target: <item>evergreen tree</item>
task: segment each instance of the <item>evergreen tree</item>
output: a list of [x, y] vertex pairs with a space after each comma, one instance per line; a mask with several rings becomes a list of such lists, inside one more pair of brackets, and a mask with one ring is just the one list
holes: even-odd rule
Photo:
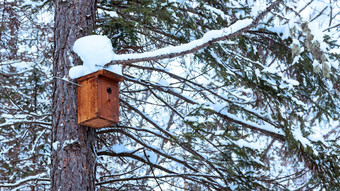
[[27, 4], [23, 1], [0, 1], [0, 7], [1, 17], [0, 27], [0, 106], [0, 190], [12, 190], [17, 189], [30, 190], [43, 190], [48, 188], [49, 182], [48, 173], [50, 162], [50, 134], [51, 126], [50, 103], [51, 83], [52, 77], [50, 73], [51, 44], [48, 40], [52, 31], [50, 23], [46, 23], [42, 20], [37, 18], [41, 14], [46, 13], [48, 7], [40, 7]]
[[[54, 95], [52, 118], [52, 140], [47, 136], [50, 131], [50, 115], [40, 115], [50, 113], [49, 103], [51, 92], [51, 70], [43, 69], [48, 64], [41, 58], [50, 59], [49, 54], [35, 51], [28, 57], [34, 61], [21, 79], [18, 64], [12, 60], [24, 61], [24, 57], [18, 57], [18, 51], [25, 42], [17, 39], [27, 39], [18, 32], [26, 22], [15, 21], [21, 13], [17, 10], [31, 10], [26, 5], [5, 0], [6, 6], [11, 5], [13, 10], [11, 14], [3, 7], [2, 13], [7, 15], [1, 25], [1, 63], [2, 71], [1, 102], [7, 106], [0, 110], [2, 123], [0, 131], [1, 149], [1, 173], [0, 186], [42, 189], [47, 180], [47, 152], [52, 151], [52, 190], [94, 190], [94, 183], [99, 190], [305, 190], [337, 189], [340, 185], [339, 168], [339, 104], [339, 16], [338, 2], [308, 1], [216, 1], [155, 0], [115, 1], [99, 0], [95, 1], [55, 1], [55, 6]], [[71, 50], [75, 39], [91, 33], [105, 35], [110, 38], [116, 54], [114, 60], [107, 65], [121, 64], [125, 81], [121, 83], [120, 96], [120, 124], [97, 130], [77, 126], [75, 119], [76, 109], [75, 86], [68, 77], [68, 68], [82, 63]], [[46, 37], [32, 42], [35, 46], [49, 44]], [[50, 1], [43, 1], [41, 5], [48, 7]], [[31, 163], [22, 163], [30, 155]], [[31, 164], [27, 169], [17, 164]], [[17, 28], [6, 27], [13, 22]], [[9, 163], [9, 157], [14, 157], [13, 163]], [[36, 26], [35, 31], [44, 31]], [[93, 19], [96, 10], [95, 26]], [[52, 146], [45, 144], [50, 140]]]
[[[116, 127], [99, 131], [100, 140], [105, 145], [100, 153], [103, 162], [109, 161], [109, 156], [129, 157], [133, 160], [117, 158], [116, 162], [125, 165], [126, 172], [143, 175], [138, 178], [121, 172], [121, 166], [100, 164], [99, 173], [107, 174], [98, 185], [108, 186], [113, 184], [114, 188], [127, 190], [152, 185], [149, 189], [175, 187], [191, 190], [222, 189], [245, 190], [256, 189], [291, 189], [302, 188], [306, 189], [337, 188], [339, 184], [338, 144], [335, 139], [339, 116], [339, 90], [336, 85], [339, 81], [338, 58], [328, 51], [338, 47], [337, 43], [331, 40], [338, 38], [333, 16], [326, 14], [322, 16], [315, 12], [304, 18], [302, 14], [305, 9], [314, 8], [319, 11], [320, 2], [313, 1], [305, 7], [300, 3], [277, 1], [271, 4], [263, 2], [207, 1], [178, 2], [172, 1], [100, 1], [99, 12], [98, 33], [110, 36], [117, 53], [142, 53], [165, 47], [178, 45], [202, 38], [209, 31], [222, 29], [246, 18], [251, 18], [255, 20], [250, 28], [204, 48], [193, 49], [190, 55], [169, 60], [141, 59], [119, 60], [119, 55], [112, 64], [119, 63], [125, 65], [124, 74], [126, 78], [121, 95], [123, 121]], [[157, 156], [157, 163], [151, 163], [145, 159], [145, 151]], [[314, 22], [318, 22], [323, 32], [316, 28]], [[159, 58], [173, 58], [170, 53]], [[262, 13], [252, 7], [260, 8]], [[135, 63], [142, 60], [147, 62]], [[121, 153], [122, 148], [127, 149]]]

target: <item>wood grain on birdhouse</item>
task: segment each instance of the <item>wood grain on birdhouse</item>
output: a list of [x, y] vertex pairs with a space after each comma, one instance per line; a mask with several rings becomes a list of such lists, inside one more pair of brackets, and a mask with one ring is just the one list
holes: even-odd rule
[[123, 81], [123, 77], [117, 74], [110, 72], [106, 70], [101, 70], [76, 79], [77, 83], [81, 86], [78, 86], [78, 124], [94, 128], [100, 128], [108, 126], [115, 124], [119, 122], [119, 82]]

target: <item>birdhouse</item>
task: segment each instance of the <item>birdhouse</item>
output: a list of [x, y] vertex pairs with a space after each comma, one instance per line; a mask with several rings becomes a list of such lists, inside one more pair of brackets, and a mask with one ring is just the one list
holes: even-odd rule
[[119, 82], [123, 81], [123, 77], [119, 75], [106, 70], [100, 70], [98, 71], [87, 75], [77, 79], [78, 87], [78, 124], [94, 128], [100, 128], [108, 126], [115, 124], [119, 122]]

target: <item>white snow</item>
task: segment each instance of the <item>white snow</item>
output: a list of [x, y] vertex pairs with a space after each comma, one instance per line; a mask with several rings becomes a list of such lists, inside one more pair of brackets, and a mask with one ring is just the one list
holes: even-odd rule
[[198, 117], [196, 116], [187, 116], [183, 119], [186, 121], [190, 122], [194, 122], [198, 121]]
[[260, 78], [261, 77], [261, 73], [259, 69], [255, 69], [255, 74], [257, 78]]
[[85, 75], [91, 73], [90, 71], [86, 71], [86, 69], [83, 65], [80, 65], [72, 67], [69, 71], [69, 76], [71, 79], [75, 79]]
[[190, 122], [194, 122], [200, 124], [207, 122], [213, 122], [211, 118], [205, 119], [204, 117], [200, 116], [187, 116], [183, 119], [186, 121]]
[[278, 72], [278, 69], [276, 67], [270, 66], [271, 67], [267, 67], [262, 70], [263, 73], [269, 73], [274, 74]]
[[322, 66], [319, 62], [319, 60], [318, 62], [315, 58], [313, 61], [313, 67], [314, 69], [318, 69], [322, 68]]
[[[302, 133], [300, 128], [295, 128], [297, 129], [292, 130], [292, 134], [296, 140], [297, 140], [304, 146], [302, 147], [306, 147], [308, 146], [312, 148], [313, 148], [313, 144], [311, 143], [309, 139], [305, 138]], [[314, 148], [313, 150], [314, 154], [317, 155], [318, 155], [318, 153]]]
[[335, 60], [337, 61], [331, 62], [331, 64], [334, 69], [338, 69], [340, 64], [338, 63], [340, 63], [339, 60]]
[[102, 14], [105, 15], [105, 14], [111, 16], [109, 17], [114, 17], [115, 18], [119, 17], [118, 13], [115, 11], [110, 11], [104, 10], [99, 8], [98, 11], [98, 13], [102, 15]]
[[259, 150], [261, 149], [261, 145], [255, 142], [254, 143], [250, 142], [247, 142], [247, 141], [243, 139], [240, 139], [236, 141], [231, 141], [235, 144], [242, 148], [245, 147], [255, 150]]
[[108, 38], [108, 37], [100, 35], [89, 35], [91, 36], [86, 36], [78, 39], [74, 44], [73, 49], [73, 51], [77, 53], [80, 57], [84, 63], [84, 66], [88, 66], [90, 68], [94, 67], [97, 65], [101, 66], [109, 62], [113, 59], [114, 54], [113, 53], [113, 49], [111, 43], [111, 42]]
[[57, 141], [53, 143], [52, 142], [52, 146], [54, 150], [57, 150], [60, 144], [60, 143], [61, 142]]
[[299, 82], [293, 79], [283, 78], [281, 79], [285, 81], [285, 82], [294, 86], [298, 86], [299, 84]]
[[149, 158], [147, 160], [154, 164], [155, 164], [157, 160], [157, 156], [154, 152], [150, 151], [145, 151], [145, 155], [147, 155], [145, 157]]
[[327, 44], [325, 43], [323, 38], [325, 34], [322, 30], [319, 25], [321, 24], [316, 22], [310, 22], [312, 23], [308, 23], [309, 29], [310, 27], [311, 32], [314, 36], [313, 41], [315, 40], [319, 42], [320, 44], [320, 46], [321, 50], [326, 51], [327, 51], [326, 46], [327, 48]]
[[329, 53], [338, 54], [340, 54], [340, 49], [335, 48], [330, 50], [329, 49]]
[[211, 12], [215, 14], [220, 16], [222, 19], [228, 21], [226, 22], [230, 22], [230, 16], [225, 14], [222, 10], [216, 8], [208, 5], [205, 5], [205, 8], [209, 9]]
[[170, 83], [165, 80], [159, 80], [157, 83], [162, 86], [165, 86], [166, 87], [170, 85]]
[[169, 0], [169, 2], [182, 4], [187, 0]]
[[281, 25], [283, 26], [278, 26], [268, 27], [267, 29], [280, 35], [282, 39], [287, 39], [290, 35], [289, 30], [289, 26], [287, 25]]
[[314, 133], [316, 132], [312, 133], [314, 134], [308, 135], [307, 139], [314, 142], [318, 142], [318, 141], [322, 142], [325, 146], [329, 147], [329, 145], [325, 140], [323, 137], [323, 136], [320, 132]]
[[104, 68], [104, 65], [110, 62], [114, 58], [114, 54], [111, 42], [109, 38], [105, 36], [99, 35], [91, 35], [80, 38], [74, 43], [73, 50], [80, 57], [83, 62], [83, 65], [73, 66], [69, 71], [69, 76], [72, 80], [97, 71], [101, 69], [105, 69], [118, 74], [121, 75], [121, 67], [117, 65], [113, 65], [106, 68]]
[[248, 3], [251, 4], [253, 3], [253, 5], [249, 7], [251, 7], [251, 11], [250, 15], [254, 16], [254, 17], [256, 16], [262, 11], [263, 7], [266, 7], [265, 2], [259, 1], [254, 2], [250, 3], [252, 2]]
[[77, 140], [79, 139], [73, 139], [69, 140], [65, 140], [62, 146], [62, 148], [64, 148], [69, 145], [71, 145], [79, 141]]
[[120, 153], [131, 152], [131, 151], [127, 149], [124, 145], [118, 144], [116, 144], [112, 146], [111, 150], [116, 153]]

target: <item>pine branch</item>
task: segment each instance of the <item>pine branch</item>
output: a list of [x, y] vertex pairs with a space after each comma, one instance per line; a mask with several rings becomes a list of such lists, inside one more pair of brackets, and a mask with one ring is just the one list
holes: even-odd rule
[[156, 168], [165, 172], [172, 174], [176, 174], [176, 173], [170, 170], [159, 165], [155, 164], [152, 163], [147, 161], [147, 160], [142, 157], [135, 155], [136, 154], [126, 152], [118, 153], [113, 152], [109, 151], [101, 151], [96, 153], [98, 154], [96, 155], [100, 156], [104, 155], [108, 156], [119, 157], [127, 157], [132, 158], [136, 160], [140, 161]]

